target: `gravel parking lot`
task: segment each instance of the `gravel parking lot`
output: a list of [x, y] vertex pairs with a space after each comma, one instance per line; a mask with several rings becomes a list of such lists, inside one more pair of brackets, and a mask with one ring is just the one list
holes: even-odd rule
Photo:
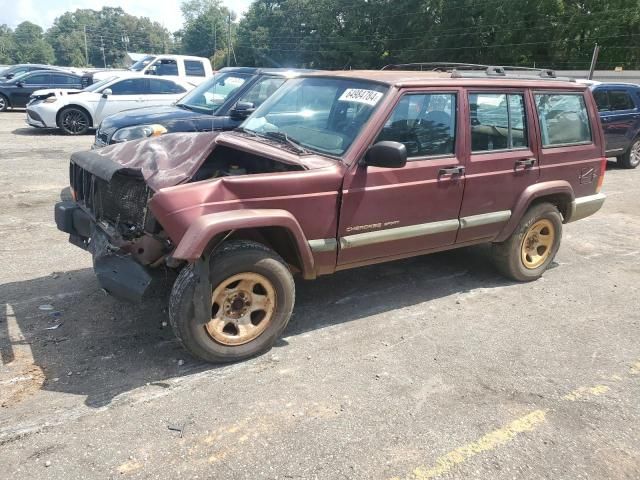
[[165, 290], [141, 306], [126, 305], [102, 293], [94, 277], [89, 255], [70, 245], [52, 221], [53, 206], [67, 182], [69, 154], [91, 146], [91, 136], [73, 138], [25, 127], [23, 111], [0, 114], [0, 405], [0, 465], [6, 478], [102, 479], [107, 478], [331, 479], [475, 478], [480, 479], [640, 479], [640, 169], [627, 172], [610, 163], [604, 189], [609, 197], [601, 213], [566, 227], [556, 264], [541, 280], [531, 284], [510, 283], [495, 273], [483, 246], [345, 272], [313, 282], [298, 281], [298, 303], [283, 340], [267, 355], [235, 365], [216, 367], [193, 360], [179, 347], [166, 323]]

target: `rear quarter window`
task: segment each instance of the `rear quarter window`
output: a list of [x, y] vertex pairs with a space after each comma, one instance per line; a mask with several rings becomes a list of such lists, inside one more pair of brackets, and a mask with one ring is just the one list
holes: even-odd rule
[[200, 61], [189, 60], [185, 60], [185, 67], [186, 75], [189, 76], [204, 77], [206, 76], [205, 72], [205, 68], [202, 62]]
[[583, 94], [545, 93], [536, 93], [535, 98], [541, 132], [542, 146], [547, 147], [592, 143], [592, 135], [588, 112]]

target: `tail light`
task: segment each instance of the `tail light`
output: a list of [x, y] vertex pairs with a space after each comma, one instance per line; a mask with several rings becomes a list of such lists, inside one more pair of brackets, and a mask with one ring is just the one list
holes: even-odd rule
[[604, 155], [601, 160], [601, 167], [597, 185], [596, 193], [599, 193], [602, 187], [605, 175], [607, 163], [607, 159]]

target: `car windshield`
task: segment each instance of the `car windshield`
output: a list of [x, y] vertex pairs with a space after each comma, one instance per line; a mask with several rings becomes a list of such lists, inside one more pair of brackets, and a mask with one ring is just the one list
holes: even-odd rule
[[129, 68], [130, 71], [134, 71], [138, 72], [141, 71], [150, 63], [157, 57], [154, 56], [147, 56], [140, 60], [135, 63], [130, 67]]
[[218, 73], [210, 80], [205, 82], [182, 98], [177, 104], [180, 107], [194, 110], [206, 113], [215, 114], [220, 107], [234, 91], [243, 86], [251, 76], [232, 72]]
[[274, 139], [279, 138], [289, 143], [294, 143], [305, 149], [336, 157], [342, 156], [357, 137], [388, 90], [387, 86], [367, 81], [333, 78], [316, 77], [295, 79], [288, 82], [258, 109], [242, 126], [243, 131]]
[[95, 91], [116, 79], [119, 77], [113, 76], [95, 83], [89, 86], [84, 89], [85, 92], [91, 92]]

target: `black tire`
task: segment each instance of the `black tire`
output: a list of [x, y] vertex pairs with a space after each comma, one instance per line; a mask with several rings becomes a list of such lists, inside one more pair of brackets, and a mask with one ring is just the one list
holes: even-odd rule
[[62, 110], [59, 115], [59, 120], [58, 122], [59, 126], [64, 133], [68, 135], [83, 135], [87, 133], [91, 125], [91, 121], [90, 117], [86, 111], [80, 108], [74, 107], [69, 107]]
[[7, 110], [10, 106], [8, 98], [5, 96], [0, 94], [0, 112], [3, 112]]
[[633, 169], [637, 168], [640, 164], [640, 136], [633, 141], [633, 142], [627, 152], [622, 155], [617, 157], [618, 163], [622, 168], [629, 169]]
[[[524, 215], [513, 233], [505, 242], [493, 244], [493, 256], [496, 267], [505, 277], [522, 282], [529, 282], [540, 278], [554, 259], [560, 246], [562, 234], [562, 216], [554, 205], [547, 203], [541, 203], [531, 207]], [[552, 235], [551, 245], [543, 248], [539, 266], [525, 253], [525, 240], [529, 242], [537, 239], [533, 230], [541, 226], [543, 234], [545, 229]], [[525, 264], [525, 259], [531, 259], [529, 265]], [[553, 232], [550, 226], [544, 227], [545, 223], [552, 226]], [[529, 246], [537, 243], [528, 243]]]
[[270, 349], [288, 324], [293, 309], [295, 297], [295, 283], [287, 265], [275, 252], [261, 244], [249, 241], [233, 241], [221, 246], [210, 258], [210, 280], [213, 294], [219, 286], [225, 292], [224, 282], [235, 276], [247, 273], [260, 275], [269, 281], [275, 294], [274, 309], [264, 330], [255, 338], [243, 344], [231, 345], [220, 343], [208, 331], [205, 324], [195, 317], [194, 299], [197, 289], [197, 279], [192, 266], [184, 267], [175, 282], [171, 294], [169, 308], [170, 321], [175, 334], [186, 350], [195, 356], [208, 362], [218, 363], [240, 361], [260, 354]]

